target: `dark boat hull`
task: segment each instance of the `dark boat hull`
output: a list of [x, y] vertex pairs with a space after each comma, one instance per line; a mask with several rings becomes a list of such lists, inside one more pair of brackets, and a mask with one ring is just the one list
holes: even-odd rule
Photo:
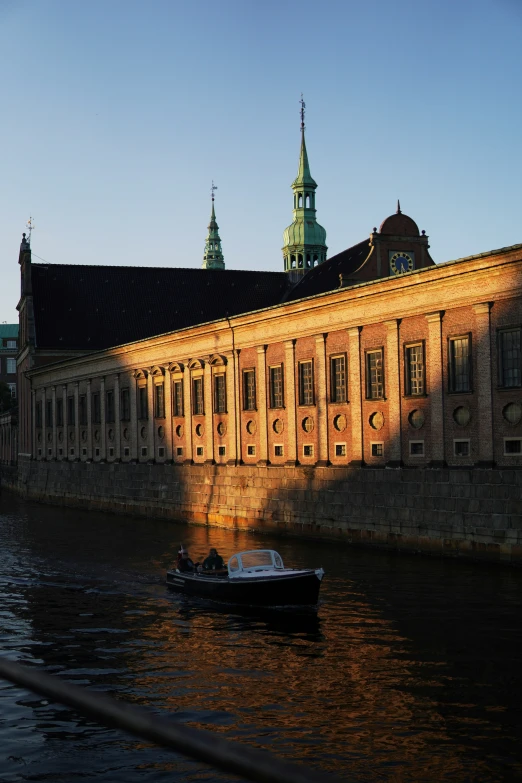
[[318, 599], [321, 580], [314, 570], [283, 574], [276, 577], [264, 578], [254, 576], [250, 578], [231, 579], [227, 576], [223, 577], [213, 577], [202, 574], [182, 573], [175, 571], [167, 571], [167, 586], [171, 589], [188, 595], [240, 605], [269, 607], [284, 606], [316, 606]]

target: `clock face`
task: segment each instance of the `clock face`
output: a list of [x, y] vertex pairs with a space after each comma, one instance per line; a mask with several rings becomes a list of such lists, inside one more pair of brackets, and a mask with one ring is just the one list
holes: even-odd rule
[[390, 259], [390, 270], [392, 274], [397, 275], [406, 273], [413, 270], [414, 264], [412, 256], [405, 252], [400, 251], [393, 254]]

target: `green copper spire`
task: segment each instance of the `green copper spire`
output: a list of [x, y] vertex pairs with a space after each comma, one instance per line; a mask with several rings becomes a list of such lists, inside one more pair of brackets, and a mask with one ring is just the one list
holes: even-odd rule
[[219, 235], [218, 226], [215, 215], [214, 202], [214, 193], [217, 188], [212, 181], [211, 195], [212, 201], [212, 205], [210, 222], [208, 226], [208, 233], [205, 246], [202, 268], [207, 269], [218, 269], [225, 270], [225, 265], [221, 245], [221, 240]]
[[298, 172], [296, 177], [292, 184], [294, 195], [293, 222], [285, 231], [283, 235], [283, 251], [285, 271], [289, 272], [293, 277], [298, 278], [304, 274], [311, 268], [323, 262], [326, 258], [327, 249], [326, 242], [326, 230], [316, 221], [315, 194], [317, 184], [311, 176], [305, 140], [305, 131], [304, 116], [305, 104], [301, 95], [301, 145]]

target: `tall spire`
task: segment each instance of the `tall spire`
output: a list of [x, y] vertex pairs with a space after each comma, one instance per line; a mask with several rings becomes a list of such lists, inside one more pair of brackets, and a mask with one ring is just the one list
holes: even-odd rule
[[212, 180], [211, 195], [212, 204], [210, 222], [208, 226], [208, 233], [205, 246], [202, 268], [207, 269], [225, 269], [225, 265], [221, 245], [221, 240], [219, 235], [218, 226], [216, 221], [214, 203], [215, 198], [214, 194], [217, 188]]
[[325, 229], [316, 222], [315, 191], [318, 185], [311, 176], [305, 140], [305, 103], [301, 94], [300, 106], [301, 126], [301, 144], [298, 171], [297, 176], [292, 184], [294, 195], [293, 222], [285, 231], [283, 237], [284, 244], [283, 251], [285, 271], [297, 278], [325, 260], [327, 250]]

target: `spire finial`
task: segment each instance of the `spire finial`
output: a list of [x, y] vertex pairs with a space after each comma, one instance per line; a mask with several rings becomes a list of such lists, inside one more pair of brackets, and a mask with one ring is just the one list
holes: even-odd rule
[[401, 214], [400, 202], [398, 198], [397, 203], [397, 210], [396, 214]]
[[216, 185], [215, 187], [213, 180], [212, 179], [211, 194], [211, 198], [213, 203], [214, 201], [214, 192], [218, 189]]
[[27, 232], [27, 240], [28, 244], [30, 244], [31, 238], [31, 234], [34, 227], [34, 225], [33, 218], [30, 216], [26, 224]]
[[300, 111], [301, 121], [301, 131], [304, 132], [305, 128], [305, 111], [306, 105], [303, 98], [303, 93], [301, 93], [300, 103], [301, 107]]

